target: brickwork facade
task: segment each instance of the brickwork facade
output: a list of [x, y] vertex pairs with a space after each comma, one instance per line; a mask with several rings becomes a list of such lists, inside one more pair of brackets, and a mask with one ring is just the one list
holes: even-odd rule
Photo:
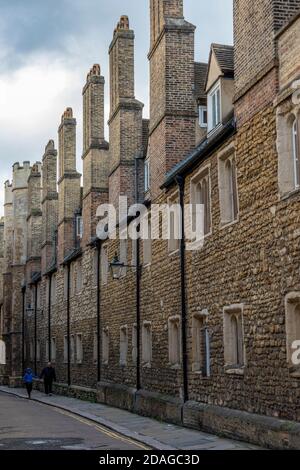
[[[76, 169], [75, 122], [70, 108], [64, 113], [59, 130], [59, 172], [56, 176], [57, 154], [53, 140], [47, 145], [41, 165], [14, 164], [13, 183], [5, 183], [4, 247], [1, 258], [1, 222], [0, 227], [0, 262], [3, 266], [2, 335], [6, 344], [7, 366], [0, 366], [1, 381], [15, 384], [25, 363], [38, 370], [50, 359], [54, 362], [58, 377], [57, 392], [87, 397], [144, 414], [198, 428], [236, 435], [270, 447], [295, 447], [286, 429], [296, 429], [299, 419], [300, 369], [291, 363], [291, 336], [300, 335], [299, 232], [299, 185], [295, 167], [300, 113], [299, 103], [295, 102], [293, 82], [299, 78], [298, 36], [300, 1], [254, 1], [238, 0], [234, 1], [235, 49], [234, 77], [224, 75], [230, 49], [222, 48], [226, 55], [217, 57], [221, 66], [213, 85], [236, 87], [231, 114], [206, 133], [198, 145], [198, 98], [195, 93], [194, 27], [183, 18], [183, 0], [151, 0], [150, 95], [150, 122], [142, 119], [142, 104], [136, 100], [134, 90], [134, 34], [125, 15], [120, 18], [110, 46], [110, 96], [109, 145], [104, 139], [104, 80], [98, 65], [92, 66], [83, 90], [83, 189]], [[129, 203], [146, 201], [149, 208], [155, 203], [183, 202], [190, 204], [200, 185], [205, 204], [208, 229], [201, 250], [189, 251], [182, 242], [172, 251], [168, 240], [152, 240], [150, 251], [145, 241], [117, 240], [100, 241], [96, 236], [97, 210], [100, 203], [111, 201], [117, 207], [119, 195], [128, 195]], [[115, 254], [125, 265], [121, 279], [113, 280], [108, 266]], [[141, 169], [148, 162], [150, 166], [150, 188]], [[266, 419], [270, 419], [270, 432], [261, 434]], [[276, 419], [293, 421], [282, 431], [282, 422]], [[78, 230], [81, 216], [84, 230]], [[212, 112], [209, 96], [207, 113]]]

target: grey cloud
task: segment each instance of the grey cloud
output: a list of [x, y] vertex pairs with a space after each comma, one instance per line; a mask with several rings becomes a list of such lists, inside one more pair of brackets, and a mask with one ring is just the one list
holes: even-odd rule
[[[31, 63], [34, 57], [59, 57], [64, 66], [73, 68], [76, 75], [82, 76], [82, 82], [70, 93], [66, 84], [65, 99], [55, 111], [57, 119], [39, 131], [37, 122], [36, 127], [21, 143], [14, 129], [22, 129], [23, 124], [16, 115], [15, 128], [6, 136], [0, 131], [0, 160], [1, 170], [0, 193], [3, 181], [10, 173], [13, 161], [40, 160], [46, 141], [50, 138], [56, 137], [56, 131], [61, 113], [66, 106], [73, 106], [77, 116], [81, 115], [81, 86], [84, 82], [87, 70], [94, 62], [99, 62], [106, 79], [106, 102], [108, 102], [108, 47], [112, 38], [113, 30], [121, 14], [127, 14], [136, 35], [136, 97], [144, 102], [146, 111], [148, 102], [148, 67], [147, 54], [149, 46], [149, 0], [0, 0], [0, 58], [0, 78], [8, 75], [8, 71], [14, 72]], [[232, 0], [184, 0], [186, 19], [197, 26], [196, 35], [196, 60], [208, 60], [210, 42], [232, 43]], [[79, 124], [78, 129], [78, 160], [80, 163], [81, 141], [81, 129]], [[5, 109], [0, 110], [0, 117], [5, 115]], [[27, 114], [30, 118], [30, 108]]]

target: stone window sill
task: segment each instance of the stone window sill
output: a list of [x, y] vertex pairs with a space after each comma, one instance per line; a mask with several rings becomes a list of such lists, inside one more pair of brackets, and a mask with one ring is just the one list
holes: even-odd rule
[[143, 363], [142, 366], [144, 368], [149, 368], [150, 370], [151, 366], [151, 363]]
[[173, 251], [169, 251], [169, 256], [172, 257], [170, 256], [175, 256], [179, 254], [179, 248]]
[[292, 198], [297, 195], [300, 194], [300, 186], [299, 188], [293, 189], [288, 192], [279, 195], [279, 200], [284, 201], [288, 200], [288, 199]]
[[168, 366], [170, 369], [175, 370], [180, 370], [181, 368], [181, 364], [175, 364], [169, 363]]
[[233, 226], [237, 224], [238, 224], [239, 220], [239, 216], [238, 218], [234, 220], [229, 222], [221, 221], [220, 226], [220, 230], [222, 230]]
[[244, 367], [240, 368], [229, 367], [225, 369], [225, 373], [228, 375], [243, 376], [244, 376], [245, 369], [243, 368]]
[[202, 239], [198, 241], [198, 240], [195, 239], [190, 242], [188, 242], [189, 244], [189, 251], [199, 251], [204, 248], [207, 241], [213, 234], [213, 233], [212, 229], [210, 232], [204, 235]]
[[292, 366], [294, 367], [289, 367], [289, 373], [291, 377], [296, 378], [300, 378], [300, 367], [298, 367]]

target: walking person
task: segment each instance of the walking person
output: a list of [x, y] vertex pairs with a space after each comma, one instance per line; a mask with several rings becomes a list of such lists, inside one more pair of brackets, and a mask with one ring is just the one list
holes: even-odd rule
[[56, 379], [56, 375], [54, 367], [53, 367], [51, 362], [49, 362], [47, 366], [43, 370], [40, 377], [42, 379], [44, 379], [44, 383], [45, 393], [47, 395], [52, 395], [52, 386], [54, 381], [55, 383]]
[[25, 374], [23, 378], [24, 383], [28, 394], [28, 398], [31, 399], [31, 395], [33, 387], [33, 379], [36, 378], [33, 373], [31, 368], [27, 368], [25, 372]]

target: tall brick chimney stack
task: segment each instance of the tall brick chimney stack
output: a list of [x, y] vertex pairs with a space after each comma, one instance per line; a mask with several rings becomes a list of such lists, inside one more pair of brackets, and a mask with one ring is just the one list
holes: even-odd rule
[[7, 180], [4, 185], [4, 216], [5, 220], [4, 235], [4, 248], [5, 268], [7, 272], [12, 263], [13, 241], [13, 205], [12, 188], [12, 184]]
[[13, 184], [12, 188], [13, 204], [13, 254], [12, 275], [11, 290], [12, 294], [11, 303], [10, 332], [11, 330], [11, 369], [10, 384], [14, 386], [22, 372], [21, 352], [22, 348], [21, 343], [21, 337], [19, 333], [22, 328], [22, 306], [23, 298], [20, 287], [24, 281], [25, 277], [25, 266], [27, 258], [27, 228], [28, 204], [28, 179], [31, 172], [30, 162], [26, 161], [21, 165], [16, 162], [13, 166]]
[[129, 26], [129, 21], [127, 16], [122, 16], [114, 32], [114, 36], [109, 49], [110, 63], [110, 118], [109, 122], [110, 142], [110, 171], [109, 186], [110, 202], [117, 205], [119, 195], [127, 195], [130, 203], [134, 200], [134, 158], [142, 153], [142, 114], [143, 104], [135, 99], [134, 84], [134, 33]]
[[100, 65], [95, 64], [91, 69], [87, 76], [87, 81], [83, 89], [83, 195], [83, 236], [82, 245], [84, 246], [90, 242], [96, 235], [96, 228], [97, 222], [96, 215], [97, 207], [102, 203], [108, 202], [109, 150], [109, 146], [104, 137], [104, 89], [105, 81], [101, 73]]
[[13, 185], [12, 189], [13, 195], [13, 228], [14, 232], [13, 255], [13, 264], [17, 266], [25, 265], [27, 256], [27, 237], [26, 222], [28, 214], [28, 179], [31, 172], [30, 162], [24, 161], [22, 167], [18, 162], [13, 165]]
[[[255, 2], [248, 0], [234, 0], [234, 30], [235, 60], [236, 112], [239, 126], [273, 101], [278, 89], [277, 64], [277, 46], [275, 36], [276, 32], [288, 22], [300, 9], [300, 0], [262, 0]], [[259, 90], [255, 85], [260, 82]]]
[[37, 162], [32, 167], [28, 180], [28, 205], [27, 228], [27, 262], [26, 264], [27, 280], [30, 281], [32, 274], [41, 270], [41, 257], [42, 235], [42, 215], [41, 198], [42, 194], [41, 179], [41, 163]]
[[81, 193], [80, 180], [81, 176], [76, 170], [76, 120], [73, 116], [73, 112], [71, 108], [67, 108], [62, 117], [60, 126], [58, 131], [59, 137], [59, 170], [58, 193], [58, 263], [60, 264], [64, 259], [74, 248], [74, 218], [75, 212], [81, 207]]
[[57, 151], [53, 140], [50, 140], [45, 148], [45, 152], [42, 160], [43, 164], [42, 181], [42, 216], [43, 220], [42, 245], [42, 259], [41, 268], [43, 274], [54, 263], [54, 239], [55, 235], [54, 231], [57, 225], [58, 219], [58, 204], [57, 181]]
[[[11, 269], [13, 256], [13, 205], [12, 184], [7, 180], [4, 185], [4, 217], [5, 221], [4, 230], [4, 259], [3, 282], [3, 292], [12, 292], [12, 273]], [[3, 304], [3, 330], [5, 333], [9, 331], [11, 323], [11, 318], [12, 306], [11, 297], [8, 295], [4, 295]], [[8, 368], [10, 365], [11, 356], [10, 352], [7, 356], [8, 360]]]
[[168, 171], [188, 154], [195, 147], [196, 117], [196, 103], [194, 95], [194, 35], [195, 27], [183, 18], [183, 0], [150, 0], [150, 10], [151, 40], [149, 56], [150, 64], [150, 110], [149, 149], [151, 181], [151, 196], [153, 200], [159, 195], [160, 188]]
[[163, 1], [159, 0], [152, 0], [150, 3], [151, 12], [150, 13], [151, 48], [155, 43], [162, 31], [165, 23], [165, 18], [183, 18], [183, 0], [167, 0]]

